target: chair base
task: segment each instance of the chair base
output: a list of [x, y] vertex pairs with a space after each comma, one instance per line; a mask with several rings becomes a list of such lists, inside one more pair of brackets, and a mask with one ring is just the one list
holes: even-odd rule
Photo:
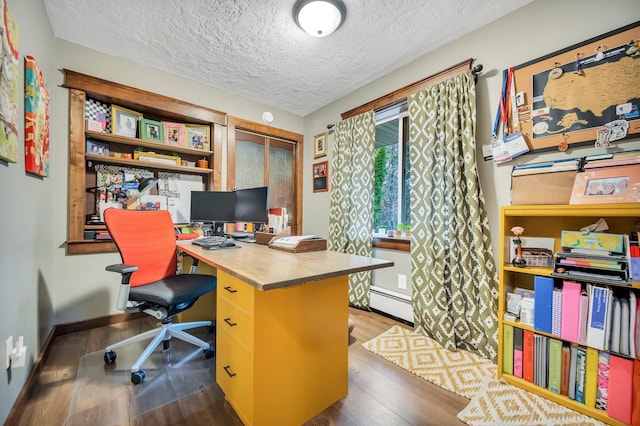
[[152, 338], [152, 340], [147, 346], [143, 352], [132, 366], [131, 371], [132, 374], [138, 372], [143, 364], [161, 343], [168, 342], [172, 337], [192, 344], [201, 348], [205, 351], [211, 349], [211, 345], [207, 342], [187, 333], [182, 330], [190, 329], [200, 327], [211, 327], [211, 321], [195, 321], [197, 322], [177, 323], [162, 323], [159, 327], [131, 337], [111, 345], [105, 349], [105, 355], [116, 349], [132, 343], [143, 341]]

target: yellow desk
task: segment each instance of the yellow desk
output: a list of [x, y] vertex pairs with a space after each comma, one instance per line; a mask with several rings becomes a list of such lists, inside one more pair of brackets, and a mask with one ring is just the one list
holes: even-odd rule
[[199, 271], [205, 272], [203, 263], [217, 270], [218, 283], [217, 294], [216, 381], [243, 422], [248, 425], [300, 425], [345, 396], [348, 389], [348, 274], [391, 266], [394, 262], [327, 251], [303, 253], [289, 253], [250, 243], [237, 243], [241, 247], [212, 251], [206, 250], [186, 242], [179, 242], [179, 249], [200, 260]]

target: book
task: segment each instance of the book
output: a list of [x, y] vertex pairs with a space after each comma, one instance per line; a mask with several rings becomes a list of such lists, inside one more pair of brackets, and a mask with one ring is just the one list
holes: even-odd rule
[[554, 279], [549, 277], [535, 276], [534, 279], [534, 329], [548, 333], [552, 333], [552, 313], [553, 301]]
[[567, 340], [573, 342], [578, 342], [579, 326], [578, 318], [579, 320], [580, 302], [582, 288], [580, 283], [565, 280], [563, 283], [562, 319], [561, 332], [561, 336], [563, 340]]
[[587, 345], [596, 348], [600, 350], [604, 350], [606, 323], [608, 319], [608, 312], [609, 288], [597, 286], [593, 286], [590, 295], [590, 306], [588, 314], [587, 339]]
[[534, 333], [529, 330], [523, 330], [523, 378], [528, 381], [532, 383], [534, 382]]
[[513, 374], [514, 354], [514, 330], [513, 326], [508, 324], [503, 324], [503, 372], [507, 374]]
[[569, 344], [563, 342], [562, 346], [561, 363], [561, 372], [560, 393], [566, 396], [568, 395], [569, 381], [570, 370], [571, 356], [571, 350]]
[[567, 396], [571, 399], [576, 399], [575, 393], [576, 389], [576, 378], [577, 356], [577, 348], [578, 350], [577, 344], [571, 344], [570, 349], [570, 369], [569, 376], [568, 391]]
[[610, 358], [609, 383], [609, 394], [607, 412], [609, 416], [628, 424], [631, 423], [633, 384], [633, 361], [612, 354]]
[[576, 361], [575, 398], [576, 401], [585, 404], [585, 394], [586, 372], [586, 349], [582, 347], [577, 347]]
[[562, 360], [562, 342], [557, 339], [549, 338], [549, 343], [548, 375], [548, 387], [550, 391], [560, 394], [561, 390], [561, 382]]
[[552, 329], [551, 333], [555, 336], [560, 337], [561, 335], [561, 330], [562, 318], [561, 320], [562, 312], [562, 291], [560, 287], [555, 287], [553, 291], [552, 310]]
[[598, 369], [599, 359], [599, 350], [589, 347], [586, 350], [586, 369], [584, 395], [584, 404], [594, 409], [596, 400], [597, 392]]
[[597, 386], [595, 407], [602, 410], [607, 410], [609, 377], [609, 356], [610, 358], [609, 352], [599, 351], [598, 358], [598, 371]]
[[523, 329], [514, 326], [513, 341], [513, 375], [522, 379], [523, 375]]

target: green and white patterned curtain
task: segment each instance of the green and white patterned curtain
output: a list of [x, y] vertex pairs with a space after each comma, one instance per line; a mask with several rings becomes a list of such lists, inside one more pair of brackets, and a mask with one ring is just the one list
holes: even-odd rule
[[433, 338], [449, 350], [466, 349], [493, 360], [497, 358], [497, 277], [486, 211], [477, 171], [475, 134], [476, 126], [476, 99], [473, 75], [468, 71], [409, 96], [411, 179], [410, 201], [411, 207], [411, 266], [414, 289], [413, 300], [415, 330]]
[[[336, 124], [332, 161], [331, 190], [328, 249], [334, 251], [371, 257], [372, 252], [371, 234], [373, 223], [373, 182], [374, 168], [375, 126], [374, 113], [371, 111], [342, 121]], [[352, 306], [369, 310], [370, 298], [369, 292], [371, 280], [371, 271], [349, 274], [349, 302]]]

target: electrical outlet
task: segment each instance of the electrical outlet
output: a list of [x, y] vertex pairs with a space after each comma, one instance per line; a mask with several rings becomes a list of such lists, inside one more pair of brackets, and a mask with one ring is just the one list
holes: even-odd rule
[[401, 289], [407, 289], [407, 279], [406, 275], [402, 274], [398, 274], [398, 288]]
[[11, 357], [13, 349], [13, 338], [11, 335], [6, 341], [6, 359], [5, 368], [8, 369], [11, 367]]

